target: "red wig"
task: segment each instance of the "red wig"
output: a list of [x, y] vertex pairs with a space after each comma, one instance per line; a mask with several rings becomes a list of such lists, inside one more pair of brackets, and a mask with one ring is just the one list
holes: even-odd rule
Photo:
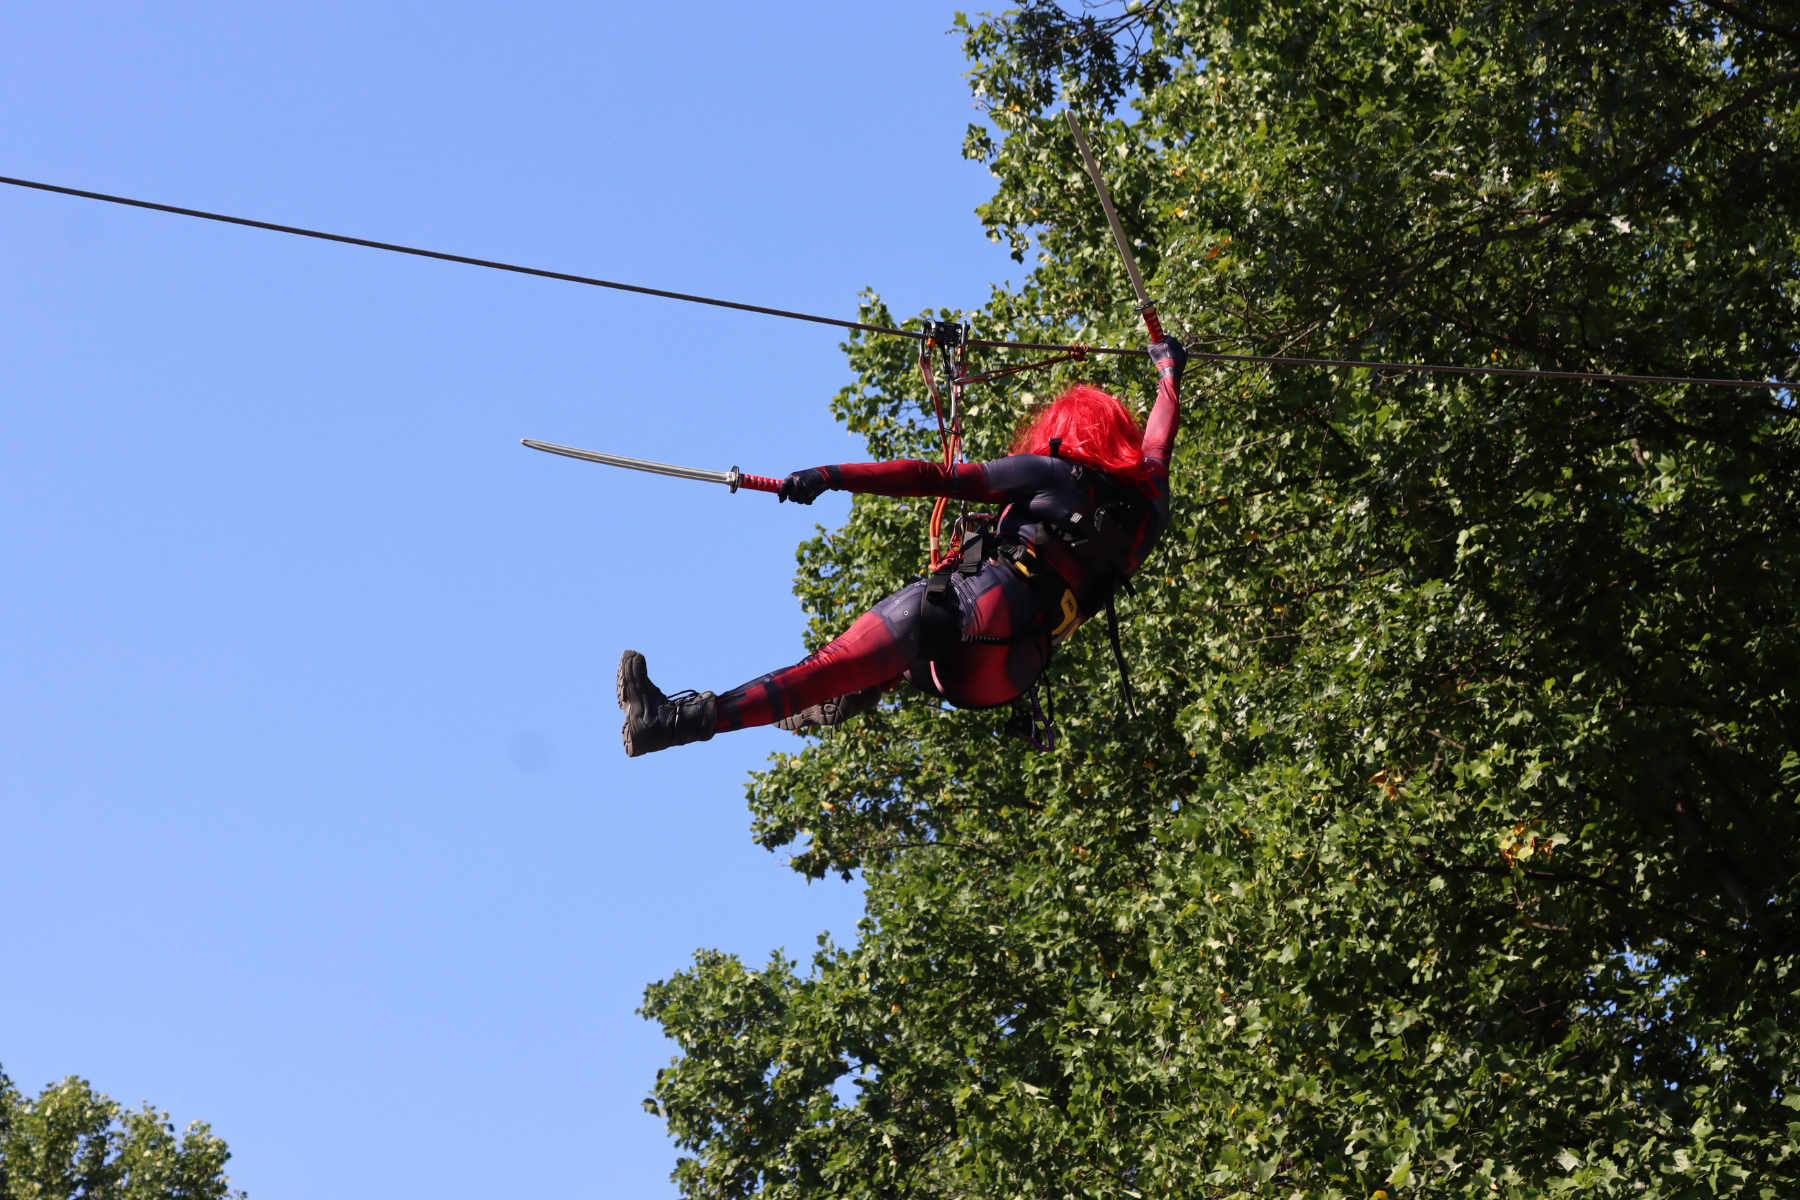
[[1091, 385], [1078, 383], [1028, 417], [1018, 430], [1010, 451], [1014, 454], [1049, 455], [1051, 438], [1060, 438], [1059, 457], [1097, 468], [1137, 484], [1144, 473], [1142, 450], [1143, 432], [1136, 418], [1118, 399]]

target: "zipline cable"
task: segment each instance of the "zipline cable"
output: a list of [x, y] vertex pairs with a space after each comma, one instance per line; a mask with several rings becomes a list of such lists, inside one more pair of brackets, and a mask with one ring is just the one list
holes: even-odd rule
[[[0, 177], [2, 184], [385, 251], [681, 301], [750, 312], [919, 341], [930, 339], [930, 333], [856, 322], [606, 280], [360, 238], [9, 177]], [[1576, 381], [1688, 385], [1777, 390], [1794, 389], [1800, 385], [1789, 381], [1764, 381], [1513, 368], [1249, 355], [1190, 351], [1190, 359], [1214, 362], [1286, 366], [1333, 367], [1415, 373], [1434, 373], [1556, 379]], [[966, 345], [990, 348], [1065, 351], [1144, 357], [1147, 351], [1134, 348], [969, 339]]]
[[421, 257], [570, 282], [841, 327], [924, 340], [926, 334], [830, 318], [529, 267], [290, 226], [2, 176], [0, 183], [254, 228]]

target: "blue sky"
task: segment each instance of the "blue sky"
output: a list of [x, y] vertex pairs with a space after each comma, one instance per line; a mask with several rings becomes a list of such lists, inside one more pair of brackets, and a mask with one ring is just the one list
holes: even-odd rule
[[[521, 436], [763, 475], [860, 456], [825, 404], [848, 377], [833, 331], [0, 187], [1, 504], [0, 874], [7, 882], [0, 1062], [23, 1088], [78, 1073], [118, 1099], [208, 1120], [232, 1145], [234, 1182], [255, 1197], [669, 1196], [673, 1149], [639, 1103], [673, 1048], [634, 1013], [643, 987], [711, 946], [760, 962], [777, 946], [804, 958], [821, 932], [851, 938], [861, 902], [853, 885], [806, 883], [749, 841], [742, 782], [789, 735], [757, 730], [634, 762], [622, 757], [611, 677], [621, 648], [641, 649], [664, 686], [721, 689], [799, 657], [802, 616], [789, 590], [797, 541], [844, 513], [841, 497], [805, 511], [756, 495], [612, 471], [520, 449]], [[0, 11], [0, 174], [849, 318], [859, 289], [874, 286], [904, 315], [931, 304], [973, 308], [1019, 271], [972, 216], [992, 181], [958, 152], [972, 110], [948, 7], [859, 4], [334, 4], [12, 4]]]

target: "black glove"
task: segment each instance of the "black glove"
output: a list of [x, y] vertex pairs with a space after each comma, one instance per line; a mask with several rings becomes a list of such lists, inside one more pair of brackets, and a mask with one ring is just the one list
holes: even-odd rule
[[1189, 355], [1180, 342], [1172, 337], [1166, 337], [1164, 341], [1151, 344], [1148, 349], [1149, 356], [1156, 365], [1159, 375], [1171, 377], [1179, 389]]
[[801, 505], [810, 505], [829, 488], [829, 480], [823, 468], [810, 468], [789, 474], [781, 484], [778, 494], [779, 501], [784, 502], [791, 500]]

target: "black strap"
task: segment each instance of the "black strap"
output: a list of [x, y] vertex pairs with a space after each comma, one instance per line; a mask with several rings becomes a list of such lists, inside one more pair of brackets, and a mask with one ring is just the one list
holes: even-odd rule
[[989, 540], [985, 533], [977, 532], [968, 535], [964, 541], [961, 559], [955, 568], [956, 572], [968, 576], [978, 575], [988, 556]]
[[[1057, 732], [1049, 705], [1050, 689], [1040, 677], [1031, 688], [1012, 702], [1012, 715], [1003, 728], [1003, 732], [1018, 737], [1038, 751], [1053, 751], [1057, 743]], [[1038, 702], [1041, 692], [1043, 703]]]
[[920, 613], [920, 657], [929, 661], [944, 661], [952, 656], [960, 639], [961, 629], [960, 609], [954, 588], [950, 586], [952, 572], [946, 569], [934, 572], [927, 581]]
[[1111, 647], [1120, 676], [1124, 698], [1128, 712], [1135, 718], [1135, 710], [1132, 690], [1127, 667], [1122, 651], [1116, 609], [1113, 597], [1110, 593], [1106, 601], [1106, 612], [1109, 638]]

